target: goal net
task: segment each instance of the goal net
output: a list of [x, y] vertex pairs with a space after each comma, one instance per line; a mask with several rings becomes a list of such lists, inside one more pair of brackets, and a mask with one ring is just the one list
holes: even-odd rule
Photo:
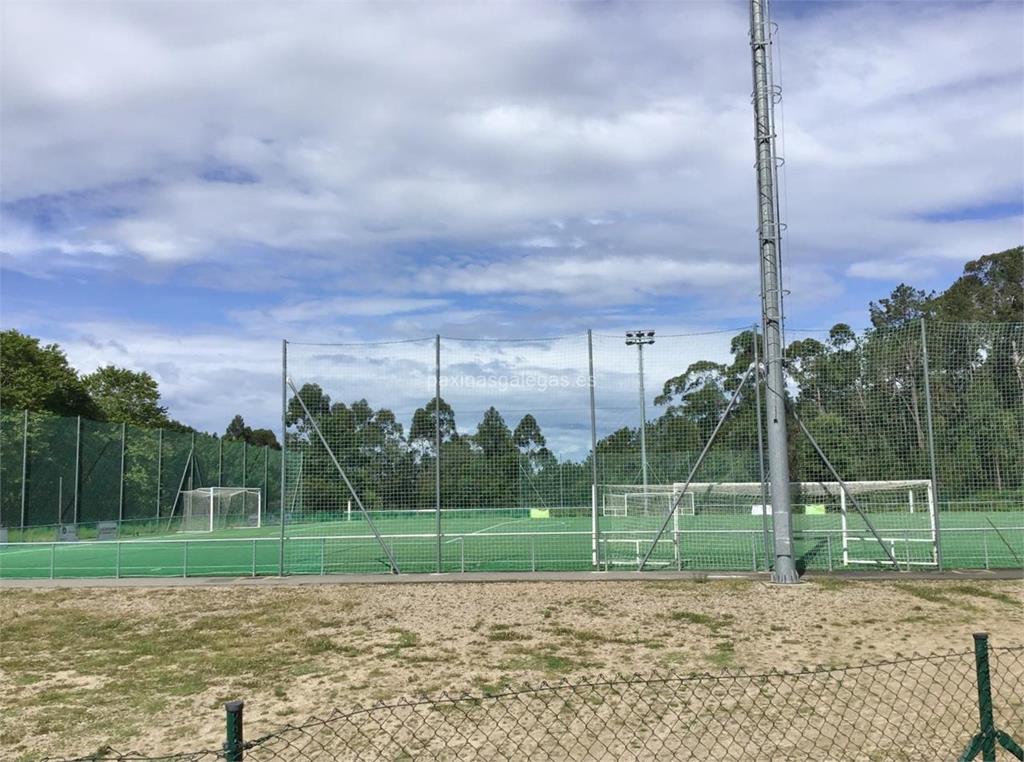
[[[877, 481], [819, 482], [791, 482], [792, 510], [800, 519], [802, 533], [810, 540], [822, 539], [827, 543], [838, 541], [844, 565], [884, 563], [887, 557], [882, 546], [902, 564], [932, 566], [937, 562], [936, 508], [933, 488], [930, 480], [881, 480]], [[691, 483], [687, 489], [696, 516], [712, 516], [771, 515], [770, 493], [766, 495], [759, 482]], [[679, 491], [686, 485], [681, 483], [673, 486]]]
[[604, 485], [602, 492], [602, 513], [606, 516], [632, 517], [649, 516], [664, 517], [678, 500], [677, 514], [686, 515], [693, 515], [694, 511], [693, 496], [691, 492], [681, 494], [681, 485], [649, 485], [645, 488], [641, 485]]
[[261, 492], [260, 488], [224, 487], [209, 487], [182, 491], [182, 515], [181, 532], [206, 532], [226, 528], [260, 527], [262, 522], [262, 507]]
[[[790, 482], [793, 513], [810, 515], [831, 514], [840, 515], [853, 508], [847, 497], [851, 495], [865, 512], [874, 515], [905, 515], [919, 513], [926, 515], [934, 514], [934, 500], [930, 480], [887, 480], [877, 481], [815, 482]], [[693, 482], [686, 490], [692, 496], [695, 514], [736, 514], [771, 512], [769, 487], [758, 482], [721, 482], [701, 483]], [[683, 489], [685, 483], [676, 483], [672, 488], [677, 491]]]

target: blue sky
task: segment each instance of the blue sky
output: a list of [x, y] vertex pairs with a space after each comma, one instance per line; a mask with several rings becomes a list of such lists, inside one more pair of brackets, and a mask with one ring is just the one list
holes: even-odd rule
[[[11, 1], [3, 4], [1, 138], [0, 323], [62, 344], [83, 372], [109, 362], [154, 372], [175, 418], [220, 431], [236, 411], [257, 425], [273, 426], [278, 412], [280, 339], [345, 342], [448, 334], [472, 338], [577, 334], [589, 327], [610, 335], [638, 325], [674, 334], [747, 325], [756, 319], [757, 291], [752, 125], [746, 7], [743, 2], [312, 4]], [[786, 287], [790, 325], [811, 328], [843, 321], [863, 326], [867, 304], [904, 280], [923, 288], [944, 288], [970, 259], [1021, 243], [1024, 178], [1024, 11], [1021, 3], [776, 3], [783, 136]]]

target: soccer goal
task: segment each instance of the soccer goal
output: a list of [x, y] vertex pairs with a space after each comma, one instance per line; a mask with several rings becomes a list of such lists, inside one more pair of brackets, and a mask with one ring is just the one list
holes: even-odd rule
[[[846, 481], [845, 488], [837, 482], [791, 482], [792, 507], [795, 514], [804, 516], [802, 531], [809, 536], [829, 537], [838, 534], [844, 565], [875, 565], [886, 560], [875, 533], [851, 503], [852, 496], [891, 553], [901, 564], [931, 566], [937, 563], [936, 507], [932, 483], [928, 480], [913, 480]], [[695, 515], [735, 516], [771, 514], [771, 502], [767, 504], [759, 482], [721, 482], [717, 483], [693, 483], [688, 487]], [[673, 487], [682, 490], [683, 483]]]
[[182, 515], [181, 532], [207, 532], [225, 528], [239, 528], [260, 527], [262, 523], [262, 502], [260, 489], [251, 487], [208, 487], [182, 491]]
[[681, 495], [681, 484], [679, 485], [647, 485], [646, 489], [640, 485], [604, 485], [602, 492], [602, 512], [605, 517], [620, 517], [665, 516], [678, 499], [677, 515], [693, 515], [693, 495], [689, 492]]

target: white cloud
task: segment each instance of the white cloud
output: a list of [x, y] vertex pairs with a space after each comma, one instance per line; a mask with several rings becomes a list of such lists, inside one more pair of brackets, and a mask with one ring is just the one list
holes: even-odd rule
[[[235, 402], [234, 379], [249, 372], [272, 401], [277, 345], [252, 336], [293, 335], [332, 339], [379, 335], [522, 335], [576, 332], [589, 325], [680, 324], [690, 328], [751, 320], [758, 310], [752, 127], [746, 10], [734, 3], [470, 4], [277, 3], [39, 2], [5, 4], [0, 123], [3, 267], [41, 277], [115, 270], [123, 277], [204, 287], [225, 296], [214, 326], [140, 329], [113, 320], [99, 327], [129, 351], [85, 342], [75, 314], [51, 332], [76, 342], [76, 357], [91, 364], [105, 352], [134, 367], [161, 367], [180, 417], [216, 418]], [[1019, 4], [826, 4], [798, 16], [780, 6], [784, 191], [784, 281], [791, 315], [810, 315], [820, 325], [864, 308], [863, 281], [954, 277], [963, 261], [1022, 242], [1021, 217], [940, 221], [941, 213], [1015, 199], [1024, 181], [1024, 56], [1018, 35], [1024, 14]], [[223, 358], [245, 351], [264, 359], [236, 367]], [[238, 290], [260, 291], [259, 303], [231, 297]]]
[[882, 280], [886, 281], [911, 280], [930, 274], [930, 271], [925, 270], [921, 265], [905, 261], [897, 262], [865, 261], [854, 263], [847, 268], [846, 274], [852, 277]]

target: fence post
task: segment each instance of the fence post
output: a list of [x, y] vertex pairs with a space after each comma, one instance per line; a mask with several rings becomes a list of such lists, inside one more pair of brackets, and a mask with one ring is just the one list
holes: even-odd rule
[[217, 486], [222, 488], [223, 484], [223, 436], [218, 438], [218, 477]]
[[22, 464], [21, 495], [21, 503], [20, 507], [21, 515], [21, 528], [24, 529], [26, 517], [27, 497], [27, 483], [28, 471], [27, 467], [28, 459], [28, 450], [27, 446], [28, 436], [28, 409], [23, 410], [23, 444], [22, 453], [23, 457]]
[[940, 572], [943, 568], [943, 562], [941, 546], [940, 505], [934, 439], [932, 405], [932, 399], [930, 387], [930, 380], [929, 357], [927, 347], [926, 319], [921, 317], [921, 334], [924, 388], [926, 423], [930, 468], [930, 476], [932, 484], [932, 497], [934, 510], [935, 552], [936, 566]]
[[995, 762], [997, 744], [1002, 746], [1019, 760], [1024, 760], [1024, 750], [1006, 733], [996, 729], [993, 714], [989, 660], [988, 633], [983, 633], [973, 633], [976, 673], [980, 731], [971, 741], [959, 759], [962, 762], [975, 759], [980, 753], [984, 762]]
[[160, 507], [162, 495], [162, 447], [163, 431], [161, 427], [158, 431], [157, 473], [156, 496], [156, 518], [160, 519]]
[[224, 758], [226, 762], [241, 762], [244, 758], [244, 741], [243, 716], [244, 702], [239, 700], [225, 702], [226, 722], [226, 738], [224, 746]]
[[118, 511], [118, 521], [123, 523], [124, 517], [124, 481], [125, 469], [126, 447], [126, 423], [122, 421], [121, 434], [120, 469], [119, 478]]
[[756, 324], [752, 326], [752, 343], [755, 371], [755, 405], [757, 412], [757, 433], [761, 498], [761, 518], [765, 560], [765, 571], [771, 571], [773, 555], [770, 546], [767, 516], [768, 497], [764, 453], [761, 390], [762, 379], [758, 343], [760, 339], [758, 335], [758, 328]]
[[591, 469], [592, 475], [591, 502], [592, 526], [592, 563], [596, 570], [600, 571], [600, 535], [597, 505], [598, 501], [598, 475], [595, 388], [592, 331], [588, 328], [587, 333], [589, 397], [591, 433]]
[[[80, 485], [81, 463], [81, 441], [82, 421], [81, 416], [76, 416], [76, 440], [74, 477], [73, 510], [72, 523], [79, 524], [80, 504]], [[62, 510], [61, 522], [63, 525], [63, 505]]]
[[435, 337], [435, 409], [434, 413], [435, 433], [435, 516], [436, 556], [437, 572], [441, 573], [443, 569], [442, 556], [442, 529], [441, 506], [441, 442], [440, 419], [441, 377], [440, 355], [441, 349], [441, 338], [438, 333]]
[[[281, 458], [279, 540], [278, 555], [278, 576], [284, 576], [285, 570], [285, 537], [287, 486], [287, 349], [288, 341], [282, 338], [281, 428]], [[300, 460], [300, 468], [297, 479], [301, 479], [302, 464]], [[298, 480], [295, 488], [298, 489]]]

